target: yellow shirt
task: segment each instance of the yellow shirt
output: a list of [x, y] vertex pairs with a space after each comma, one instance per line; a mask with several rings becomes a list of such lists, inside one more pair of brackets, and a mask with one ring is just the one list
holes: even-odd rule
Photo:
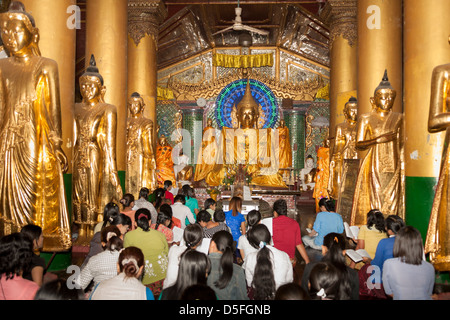
[[365, 245], [364, 249], [369, 253], [372, 259], [375, 257], [376, 249], [378, 244], [381, 239], [387, 238], [387, 234], [385, 232], [381, 232], [373, 227], [370, 230], [366, 225], [362, 225], [360, 229], [358, 236], [358, 240], [364, 240], [365, 244]]

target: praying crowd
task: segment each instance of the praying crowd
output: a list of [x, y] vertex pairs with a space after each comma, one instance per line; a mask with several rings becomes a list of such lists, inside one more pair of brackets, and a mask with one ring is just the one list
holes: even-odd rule
[[[259, 210], [252, 210], [244, 215], [241, 210], [243, 201], [239, 196], [229, 199], [228, 210], [224, 211], [215, 200], [209, 198], [200, 206], [195, 194], [195, 189], [187, 184], [175, 193], [170, 181], [166, 181], [164, 187], [152, 191], [142, 187], [137, 198], [130, 194], [125, 194], [119, 204], [109, 203], [104, 209], [104, 221], [95, 226], [94, 235], [90, 242], [89, 251], [81, 265], [79, 274], [70, 281], [46, 271], [46, 262], [38, 255], [43, 242], [42, 230], [39, 226], [27, 225], [21, 231], [0, 238], [0, 300], [317, 300], [416, 300], [449, 299], [448, 293], [435, 292], [435, 269], [425, 258], [421, 234], [416, 228], [406, 225], [399, 216], [385, 216], [378, 209], [367, 212], [367, 224], [360, 227], [357, 237], [347, 236], [341, 215], [335, 211], [334, 200], [322, 198], [312, 229], [302, 236], [299, 222], [288, 216], [288, 205], [284, 199], [275, 200], [271, 208], [271, 214], [263, 216]], [[349, 255], [350, 251], [367, 253], [359, 260]], [[295, 276], [297, 270], [302, 270], [299, 277]]]

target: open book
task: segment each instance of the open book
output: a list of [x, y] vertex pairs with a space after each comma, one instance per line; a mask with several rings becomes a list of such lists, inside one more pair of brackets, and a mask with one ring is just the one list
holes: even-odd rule
[[173, 232], [173, 242], [180, 242], [183, 238], [183, 236], [184, 230], [180, 228], [175, 226], [172, 230]]
[[362, 249], [357, 250], [347, 249], [346, 251], [346, 255], [356, 263], [357, 263], [363, 260], [364, 257], [370, 258], [371, 260], [371, 257], [366, 250]]
[[344, 222], [344, 226], [345, 232], [347, 237], [354, 239], [357, 239], [358, 237], [359, 231], [359, 227], [357, 226], [348, 226], [350, 225], [346, 222]]

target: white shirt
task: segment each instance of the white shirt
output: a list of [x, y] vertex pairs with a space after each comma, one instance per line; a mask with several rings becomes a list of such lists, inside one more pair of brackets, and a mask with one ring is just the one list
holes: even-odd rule
[[[179, 264], [181, 256], [187, 248], [183, 239], [179, 245], [174, 245], [169, 249], [168, 258], [168, 265], [166, 277], [163, 284], [163, 290], [173, 285], [176, 281], [178, 276]], [[199, 251], [199, 247], [197, 247], [195, 251]]]
[[173, 214], [173, 218], [174, 217], [180, 220], [182, 229], [185, 229], [186, 225], [185, 222], [186, 216], [191, 224], [192, 224], [196, 223], [195, 219], [190, 209], [185, 205], [180, 202], [177, 202], [172, 205], [171, 206]]
[[[288, 283], [293, 282], [293, 267], [288, 254], [270, 245], [265, 246], [271, 251], [272, 255], [272, 260], [273, 271], [276, 288], [277, 289], [282, 285]], [[250, 287], [252, 283], [255, 269], [256, 265], [258, 251], [250, 253], [246, 257], [242, 266], [244, 268], [247, 284]]]
[[90, 300], [147, 300], [147, 288], [143, 285], [141, 281], [135, 278], [127, 278], [124, 273], [121, 273], [110, 279], [104, 281], [97, 286], [91, 294]]
[[244, 252], [243, 260], [245, 261], [246, 257], [252, 252], [256, 252], [259, 250], [250, 245], [250, 244], [248, 240], [247, 235], [241, 235], [239, 238], [238, 242], [237, 249], [243, 250]]
[[119, 254], [119, 251], [114, 250], [114, 251], [106, 250], [91, 257], [85, 267], [82, 269], [77, 282], [85, 290], [92, 280], [96, 284], [100, 282], [111, 278], [117, 275], [117, 266]]
[[158, 214], [155, 208], [152, 203], [147, 200], [143, 198], [141, 198], [137, 200], [136, 199], [134, 207], [131, 209], [135, 211], [141, 208], [145, 208], [149, 210], [151, 214], [151, 223], [154, 224], [157, 222], [157, 216]]

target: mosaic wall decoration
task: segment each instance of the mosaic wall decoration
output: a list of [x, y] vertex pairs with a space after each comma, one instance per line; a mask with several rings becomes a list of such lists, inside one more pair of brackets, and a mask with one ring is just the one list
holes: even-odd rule
[[158, 138], [163, 134], [168, 137], [168, 141], [173, 148], [174, 145], [174, 141], [172, 141], [171, 136], [175, 129], [175, 115], [179, 110], [179, 106], [175, 101], [171, 100], [158, 100], [157, 103], [156, 112], [157, 124], [160, 128], [158, 134]]
[[[185, 154], [189, 156], [190, 160], [190, 164], [195, 164], [197, 160], [199, 151], [201, 147], [202, 138], [203, 122], [203, 109], [182, 109], [183, 117], [183, 129], [187, 130], [190, 136], [189, 143], [183, 143], [183, 150]], [[189, 150], [186, 149], [189, 148]]]
[[306, 126], [305, 149], [305, 158], [309, 155], [313, 156], [316, 164], [317, 158], [317, 152], [318, 148], [322, 145], [323, 141], [329, 137], [329, 125], [317, 127], [312, 124], [314, 124], [314, 120], [320, 117], [329, 121], [330, 117], [329, 108], [329, 102], [313, 102], [308, 109], [306, 113], [305, 120]]
[[[237, 105], [244, 96], [247, 83], [247, 79], [240, 79], [229, 84], [221, 91], [216, 100], [216, 108], [215, 112], [217, 124], [220, 130], [223, 127], [232, 127], [231, 112], [234, 106]], [[249, 79], [250, 85], [251, 93], [256, 102], [261, 105], [264, 115], [265, 122], [262, 128], [274, 128], [277, 123], [279, 115], [279, 110], [278, 101], [268, 86], [254, 79]]]
[[300, 169], [304, 168], [304, 162], [305, 154], [304, 156], [305, 148], [305, 114], [295, 110], [284, 110], [283, 113], [284, 119], [289, 130], [291, 147], [292, 149], [292, 167], [296, 169]]

